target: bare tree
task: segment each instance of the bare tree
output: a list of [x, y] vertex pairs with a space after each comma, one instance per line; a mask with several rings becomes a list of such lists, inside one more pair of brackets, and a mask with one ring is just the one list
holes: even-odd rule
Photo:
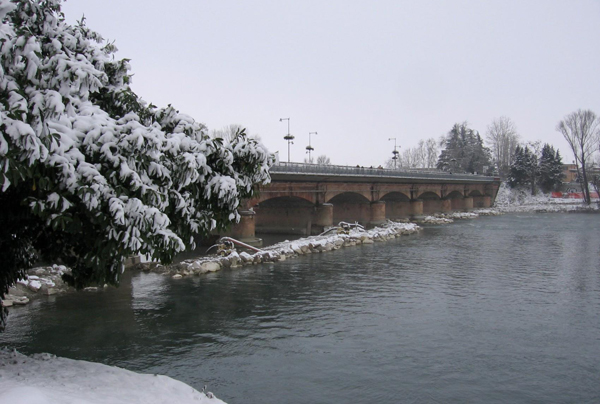
[[432, 168], [436, 167], [438, 156], [438, 142], [434, 138], [430, 138], [426, 140], [426, 168]]
[[557, 131], [561, 132], [571, 148], [574, 155], [578, 170], [578, 172], [581, 167], [582, 185], [585, 201], [588, 205], [591, 203], [587, 173], [587, 166], [592, 155], [599, 148], [600, 138], [600, 120], [592, 110], [579, 110], [568, 115], [561, 121], [557, 124]]
[[321, 165], [331, 165], [331, 161], [330, 158], [325, 155], [319, 155], [316, 160], [316, 164]]
[[416, 167], [417, 160], [417, 156], [416, 149], [412, 148], [406, 148], [399, 156], [399, 158], [400, 166], [406, 168], [412, 168]]
[[519, 136], [515, 125], [509, 117], [501, 116], [500, 118], [494, 119], [487, 129], [486, 138], [491, 148], [493, 157], [498, 168], [499, 173], [502, 178], [506, 178], [510, 170], [515, 149], [519, 143]]
[[229, 143], [234, 138], [237, 133], [244, 129], [243, 125], [237, 124], [231, 124], [226, 126], [219, 130], [211, 130], [210, 135], [213, 138], [221, 138]]

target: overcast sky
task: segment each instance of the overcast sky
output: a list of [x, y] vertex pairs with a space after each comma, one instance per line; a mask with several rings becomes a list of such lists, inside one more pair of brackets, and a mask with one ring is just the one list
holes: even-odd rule
[[245, 126], [250, 134], [258, 134], [271, 152], [279, 151], [281, 161], [287, 161], [287, 121], [278, 121], [289, 116], [291, 132], [296, 138], [291, 146], [291, 161], [303, 161], [310, 132], [319, 132], [311, 137], [315, 155], [326, 154], [334, 164], [382, 165], [392, 154], [395, 137], [400, 148], [415, 147], [419, 140], [446, 134], [455, 123], [466, 121], [484, 136], [491, 121], [503, 115], [513, 119], [523, 140], [540, 140], [558, 146], [568, 163], [573, 157], [555, 126], [566, 115], [580, 108], [600, 112], [600, 0], [407, 1], [393, 0], [354, 1], [350, 0], [253, 1], [203, 0], [69, 0], [62, 6], [67, 20], [73, 23], [85, 14], [87, 25], [118, 46], [117, 57], [131, 59], [134, 92], [158, 106], [170, 104], [214, 130], [233, 123]]

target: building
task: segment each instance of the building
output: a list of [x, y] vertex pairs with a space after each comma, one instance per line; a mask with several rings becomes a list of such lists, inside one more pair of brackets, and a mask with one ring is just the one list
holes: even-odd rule
[[[578, 173], [576, 164], [563, 164], [563, 173], [564, 175], [563, 182], [569, 182], [567, 183], [575, 182], [579, 182], [577, 179]], [[586, 173], [588, 178], [588, 181], [592, 181], [594, 175], [600, 176], [600, 168], [593, 165], [589, 167]]]

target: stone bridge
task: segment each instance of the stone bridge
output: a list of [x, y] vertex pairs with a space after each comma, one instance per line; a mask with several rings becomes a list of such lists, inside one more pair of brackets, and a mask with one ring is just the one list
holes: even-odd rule
[[356, 222], [369, 227], [379, 225], [387, 219], [413, 218], [430, 214], [490, 207], [495, 199], [500, 183], [499, 178], [478, 175], [454, 174], [433, 170], [407, 170], [403, 171], [343, 166], [323, 166], [293, 163], [281, 163], [271, 168], [272, 183], [260, 188], [259, 194], [254, 198], [245, 202], [240, 212], [243, 220], [232, 230], [232, 236], [243, 239], [253, 238], [256, 233], [318, 234], [325, 228], [341, 221]]

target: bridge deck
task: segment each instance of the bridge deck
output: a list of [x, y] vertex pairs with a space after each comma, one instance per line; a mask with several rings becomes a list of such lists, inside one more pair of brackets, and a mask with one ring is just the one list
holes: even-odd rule
[[405, 181], [418, 183], [439, 182], [445, 182], [452, 183], [457, 182], [492, 183], [500, 180], [496, 177], [470, 174], [454, 174], [438, 170], [405, 169], [395, 170], [379, 168], [370, 168], [346, 166], [293, 163], [281, 162], [271, 167], [270, 171], [273, 181], [320, 181], [333, 182], [337, 181], [352, 182], [361, 182], [367, 180], [373, 182], [396, 182]]

